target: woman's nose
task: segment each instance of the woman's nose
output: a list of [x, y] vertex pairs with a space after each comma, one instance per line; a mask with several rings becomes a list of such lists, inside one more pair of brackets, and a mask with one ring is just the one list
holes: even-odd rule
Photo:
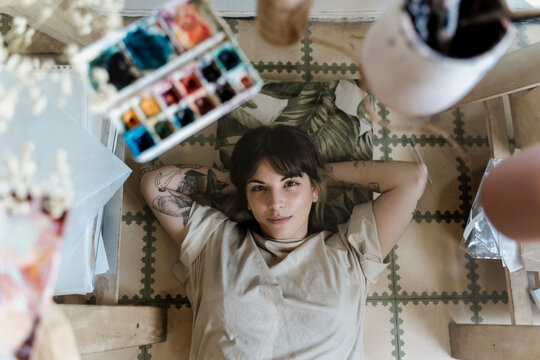
[[285, 204], [285, 198], [281, 192], [279, 191], [269, 191], [268, 198], [268, 202], [269, 206], [273, 209], [278, 209], [282, 208]]

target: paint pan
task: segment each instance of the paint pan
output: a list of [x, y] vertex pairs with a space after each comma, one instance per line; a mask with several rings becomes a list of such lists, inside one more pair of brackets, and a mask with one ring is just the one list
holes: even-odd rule
[[155, 13], [131, 24], [124, 29], [113, 33], [84, 49], [74, 57], [73, 62], [87, 80], [94, 92], [93, 109], [108, 116], [124, 134], [126, 143], [136, 162], [145, 162], [153, 159], [207, 126], [256, 95], [262, 87], [262, 80], [238, 46], [230, 30], [224, 21], [217, 16], [209, 4], [203, 0], [180, 0], [168, 3]]

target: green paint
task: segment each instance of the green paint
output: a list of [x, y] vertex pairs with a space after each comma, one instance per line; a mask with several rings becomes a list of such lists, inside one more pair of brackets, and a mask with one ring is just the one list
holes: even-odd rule
[[285, 71], [288, 73], [292, 73], [293, 71], [299, 74], [304, 71], [301, 63], [297, 62], [293, 64], [289, 60], [285, 63], [279, 61], [275, 63], [271, 61], [267, 63], [263, 63], [261, 60], [257, 63], [252, 63], [256, 70], [260, 72], [276, 72], [281, 73]]
[[139, 211], [134, 215], [129, 211], [122, 216], [122, 221], [124, 221], [127, 225], [131, 225], [131, 224], [134, 220], [137, 225], [141, 225], [144, 220], [144, 215], [143, 213]]
[[239, 22], [237, 18], [226, 18], [225, 20], [234, 34], [237, 35], [238, 35], [238, 26]]
[[137, 357], [137, 360], [150, 360], [152, 357], [149, 351], [151, 349], [152, 345], [145, 345], [143, 346], [139, 346], [139, 349], [140, 351]]
[[397, 303], [391, 304], [390, 310], [393, 315], [391, 320], [390, 320], [393, 326], [391, 333], [394, 336], [391, 342], [394, 347], [392, 354], [393, 357], [398, 360], [403, 358], [406, 354], [401, 350], [404, 345], [404, 341], [400, 337], [405, 333], [400, 327], [403, 323], [403, 321], [398, 314], [402, 312], [402, 310]]
[[164, 298], [160, 295], [144, 299], [138, 296], [139, 295], [134, 295], [131, 299], [126, 295], [124, 295], [120, 298], [118, 303], [121, 305], [138, 305], [162, 307], [171, 308], [169, 307], [173, 306], [177, 309], [184, 307], [191, 308], [191, 304], [186, 296], [178, 294], [173, 297], [168, 293]]
[[301, 41], [302, 45], [302, 53], [304, 54], [301, 58], [302, 62], [303, 60], [304, 73], [302, 76], [303, 80], [307, 82], [313, 80], [313, 77], [311, 73], [310, 65], [313, 58], [310, 54], [314, 51], [311, 46], [312, 44], [311, 40], [308, 39], [311, 34], [311, 28], [312, 24], [309, 23], [306, 30], [304, 37]]
[[420, 223], [424, 221], [430, 224], [433, 220], [439, 223], [443, 222], [449, 223], [453, 222], [460, 223], [462, 222], [464, 217], [462, 212], [456, 210], [452, 213], [447, 210], [443, 212], [437, 210], [432, 213], [429, 211], [422, 213], [416, 209], [413, 215], [413, 219], [416, 223]]
[[339, 73], [344, 75], [349, 73], [354, 75], [358, 73], [358, 67], [353, 63], [347, 64], [343, 63], [341, 64], [333, 63], [329, 65], [326, 62], [322, 64], [318, 64], [316, 61], [309, 66], [310, 72], [317, 73], [321, 72], [326, 74], [329, 73], [337, 74]]
[[482, 308], [479, 303], [479, 297], [480, 287], [477, 282], [480, 276], [475, 272], [478, 268], [478, 264], [469, 256], [466, 253], [465, 255], [468, 260], [468, 262], [466, 266], [469, 271], [467, 277], [470, 281], [468, 288], [472, 293], [472, 304], [469, 309], [473, 312], [473, 316], [471, 317], [471, 321], [476, 324], [480, 324], [483, 320], [479, 314]]
[[459, 165], [457, 169], [460, 174], [458, 180], [460, 184], [457, 188], [462, 192], [458, 199], [462, 200], [462, 204], [458, 207], [462, 210], [463, 220], [462, 226], [465, 227], [471, 208], [472, 204], [472, 196], [471, 192], [472, 188], [469, 184], [470, 180], [469, 174], [470, 170], [464, 163], [460, 158], [455, 158]]
[[[390, 130], [382, 125], [378, 132], [381, 136], [380, 143], [381, 147], [380, 149], [384, 155], [378, 160], [383, 160], [387, 161], [392, 160], [390, 153], [392, 152], [392, 148], [390, 147], [391, 143], [390, 144], [389, 138]], [[390, 113], [388, 109], [384, 105], [378, 104], [379, 109], [378, 114], [380, 116], [382, 123], [389, 124], [388, 116]]]

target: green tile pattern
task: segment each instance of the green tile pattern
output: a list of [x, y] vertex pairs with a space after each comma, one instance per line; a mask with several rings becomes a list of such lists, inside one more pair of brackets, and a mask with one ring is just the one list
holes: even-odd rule
[[12, 21], [12, 17], [11, 17], [8, 15], [4, 14], [0, 14], [0, 34], [4, 35], [3, 36], [7, 34], [11, 28]]
[[[482, 305], [490, 303], [507, 303], [508, 299], [506, 291], [489, 293], [479, 285], [478, 264], [465, 254], [468, 284], [467, 290], [460, 293], [455, 291], [447, 292], [411, 292], [403, 291], [400, 285], [400, 270], [397, 246], [391, 251], [388, 278], [390, 282], [387, 290], [381, 293], [373, 292], [367, 299], [368, 306], [389, 305], [388, 310], [391, 314], [392, 357], [397, 360], [405, 358], [403, 321], [400, 315], [404, 306], [408, 305], [421, 306], [431, 304], [467, 304], [472, 314], [470, 320], [473, 324], [483, 322], [482, 314]], [[143, 224], [145, 232], [144, 239], [145, 245], [142, 250], [144, 265], [141, 269], [142, 275], [140, 296], [135, 296], [130, 299], [126, 296], [122, 297], [121, 304], [144, 304], [179, 308], [190, 305], [188, 299], [183, 294], [169, 295], [163, 297], [159, 295], [153, 296], [152, 281], [154, 262], [155, 220], [146, 206], [142, 211], [133, 214], [128, 212], [123, 217], [123, 221], [128, 225], [132, 223]], [[266, 61], [262, 59], [252, 59], [254, 67], [264, 75], [270, 74], [296, 74], [306, 81], [314, 80], [314, 75], [325, 74], [355, 75], [357, 69], [354, 63], [318, 63], [313, 57], [313, 48], [310, 39], [311, 29], [315, 24], [311, 23], [300, 43], [302, 55], [300, 59], [290, 59], [286, 61]], [[458, 223], [464, 228], [473, 199], [470, 175], [471, 171], [462, 160], [456, 157], [455, 165], [459, 175], [456, 182], [460, 195], [459, 210], [438, 209], [414, 212], [413, 219], [416, 223]], [[388, 128], [382, 127], [373, 136], [373, 146], [382, 154], [378, 160], [392, 160], [392, 153], [408, 146], [410, 139], [407, 135], [395, 135]], [[465, 149], [488, 146], [487, 135], [470, 135], [465, 132], [464, 112], [459, 108], [452, 111], [453, 121], [452, 137]], [[441, 148], [448, 143], [441, 137], [432, 135], [419, 134], [416, 138], [416, 143], [421, 147]], [[215, 144], [215, 136], [198, 135], [185, 142], [180, 146], [199, 144]], [[529, 45], [526, 26], [519, 26], [517, 44], [521, 47]], [[377, 112], [384, 123], [389, 123], [390, 110], [377, 103]], [[140, 358], [148, 359], [150, 355], [150, 347], [142, 347]], [[236, 34], [238, 22], [246, 20], [227, 20], [233, 30]]]

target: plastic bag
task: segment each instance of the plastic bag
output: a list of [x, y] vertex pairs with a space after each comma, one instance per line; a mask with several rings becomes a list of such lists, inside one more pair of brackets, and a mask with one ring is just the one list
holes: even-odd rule
[[482, 183], [492, 169], [500, 163], [504, 159], [490, 159], [485, 171], [479, 188], [471, 209], [466, 227], [464, 231], [460, 248], [469, 254], [472, 258], [487, 259], [502, 259], [504, 266], [508, 267], [509, 271], [512, 272], [521, 269], [523, 266], [521, 262], [519, 247], [515, 241], [505, 236], [496, 229], [491, 223], [485, 214], [478, 195], [482, 187]]

